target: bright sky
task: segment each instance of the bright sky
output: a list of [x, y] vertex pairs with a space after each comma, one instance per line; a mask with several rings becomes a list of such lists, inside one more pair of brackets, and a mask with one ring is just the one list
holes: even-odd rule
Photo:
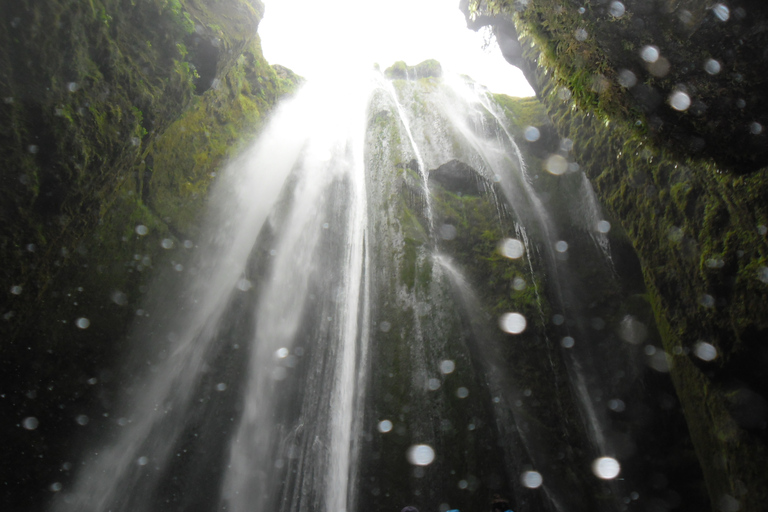
[[430, 58], [440, 61], [444, 69], [468, 75], [494, 92], [517, 96], [534, 96], [533, 92], [520, 71], [506, 62], [496, 44], [487, 50], [482, 50], [483, 36], [468, 29], [463, 15], [458, 8], [459, 0], [339, 0], [320, 2], [316, 0], [265, 0], [266, 14], [259, 27], [264, 54], [269, 63], [283, 65], [309, 79], [324, 75], [335, 74], [358, 66], [369, 69], [376, 62], [384, 69], [401, 59], [411, 66]]

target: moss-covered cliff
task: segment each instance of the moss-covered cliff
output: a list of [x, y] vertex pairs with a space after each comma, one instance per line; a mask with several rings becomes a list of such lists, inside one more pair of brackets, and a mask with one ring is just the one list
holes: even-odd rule
[[[619, 226], [611, 230], [609, 256], [595, 242], [596, 228], [584, 210], [583, 173], [553, 176], [540, 167], [562, 144], [542, 105], [534, 98], [485, 97], [458, 88], [476, 101], [487, 98], [484, 108], [467, 108], [461, 93], [436, 78], [393, 80], [392, 97], [381, 90], [372, 103], [367, 133], [372, 253], [372, 371], [366, 407], [366, 432], [374, 433], [362, 452], [363, 460], [376, 462], [362, 467], [360, 496], [374, 496], [373, 510], [390, 510], [406, 500], [426, 507], [438, 500], [462, 510], [486, 507], [488, 495], [499, 492], [515, 500], [515, 510], [556, 510], [562, 500], [579, 510], [612, 510], [632, 489], [651, 503], [668, 490], [655, 488], [647, 475], [671, 470], [667, 483], [694, 508], [705, 502], [701, 475], [669, 377], [645, 364], [644, 346], [623, 341], [618, 333], [626, 318], [647, 325], [646, 345], [661, 347], [632, 248]], [[624, 482], [615, 486], [595, 478], [589, 467], [604, 450], [621, 459]], [[410, 466], [400, 454], [416, 441], [429, 443], [440, 456], [426, 471]], [[524, 331], [513, 334], [500, 331], [497, 320], [516, 311], [528, 321]], [[518, 477], [531, 469], [541, 472], [546, 487], [531, 490]], [[525, 240], [524, 256], [511, 258], [501, 250], [504, 241]], [[554, 232], [569, 245], [566, 253], [551, 257]], [[626, 412], [607, 412], [608, 397], [631, 404]], [[380, 420], [392, 420], [396, 430], [382, 435], [376, 428]], [[516, 136], [528, 168], [515, 158], [517, 152], [507, 131]], [[454, 362], [456, 371], [440, 374], [437, 361]], [[454, 392], [460, 384], [471, 399], [457, 400]], [[522, 136], [530, 126], [538, 126], [539, 138]], [[588, 397], [585, 386], [596, 393]]]
[[[154, 269], [172, 265], [183, 275], [186, 250], [193, 246], [207, 189], [227, 156], [254, 133], [279, 96], [291, 90], [299, 79], [286, 69], [268, 65], [263, 58], [256, 29], [264, 8], [258, 0], [154, 0], [2, 1], [3, 18], [0, 39], [0, 143], [1, 174], [0, 207], [1, 288], [4, 295], [0, 325], [4, 432], [10, 449], [5, 456], [16, 468], [4, 465], [2, 501], [31, 511], [46, 499], [47, 485], [68, 475], [67, 448], [60, 442], [84, 426], [108, 419], [87, 418], [90, 404], [109, 402], [116, 383], [111, 368], [130, 321], [136, 317]], [[36, 419], [24, 427], [24, 418]]]
[[[557, 82], [567, 87], [578, 107], [634, 125], [636, 132], [673, 151], [676, 156], [704, 155], [735, 172], [747, 172], [766, 165], [768, 156], [764, 127], [768, 121], [765, 98], [766, 33], [763, 25], [767, 12], [762, 2], [742, 0], [719, 4], [697, 0], [663, 1], [625, 0], [621, 2], [565, 2], [558, 0], [519, 2], [508, 0], [472, 1], [463, 3], [473, 23], [481, 24], [495, 14], [516, 12], [521, 34], [536, 39], [538, 51], [535, 62], [549, 70]], [[521, 58], [522, 47], [515, 47], [514, 28], [497, 23], [509, 59]]]
[[[587, 2], [583, 5], [557, 0], [532, 2], [469, 2], [468, 15], [478, 23], [492, 23], [508, 59], [521, 67], [547, 109], [559, 135], [574, 144], [568, 156], [586, 171], [607, 208], [622, 223], [639, 256], [676, 387], [706, 480], [714, 509], [762, 510], [767, 497], [768, 482], [762, 469], [766, 456], [767, 386], [762, 369], [766, 359], [764, 344], [768, 316], [766, 199], [768, 191], [763, 125], [765, 114], [765, 59], [763, 49], [765, 7], [759, 2], [728, 2], [728, 6], [701, 2]], [[648, 45], [660, 51], [660, 57], [643, 60], [641, 52]], [[677, 92], [684, 93], [682, 105], [672, 100]]]

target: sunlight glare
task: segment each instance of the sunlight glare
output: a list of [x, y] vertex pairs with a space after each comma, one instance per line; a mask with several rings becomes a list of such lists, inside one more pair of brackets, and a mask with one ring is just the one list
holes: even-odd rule
[[305, 0], [283, 1], [277, 0], [265, 0], [266, 10], [258, 29], [266, 59], [270, 64], [280, 64], [309, 79], [327, 76], [343, 76], [355, 71], [371, 69], [376, 62], [383, 70], [401, 59], [411, 66], [428, 59], [437, 59], [442, 65], [444, 70], [468, 75], [492, 91], [520, 97], [533, 96], [533, 92], [519, 69], [507, 64], [496, 42], [485, 52], [482, 48], [484, 36], [467, 28], [463, 14], [459, 11], [457, 3], [434, 0], [374, 2], [341, 0], [331, 5]]

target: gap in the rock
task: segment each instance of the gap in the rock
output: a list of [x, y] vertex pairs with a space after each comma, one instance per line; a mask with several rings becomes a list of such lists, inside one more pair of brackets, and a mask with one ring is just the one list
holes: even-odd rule
[[428, 59], [437, 59], [447, 71], [468, 75], [494, 92], [517, 97], [533, 96], [534, 92], [519, 69], [506, 64], [498, 45], [486, 32], [475, 32], [467, 29], [466, 21], [456, 1], [432, 0], [395, 0], [384, 2], [364, 2], [349, 0], [327, 3], [305, 0], [287, 1], [267, 0], [265, 16], [259, 27], [264, 54], [270, 63], [282, 65], [309, 79], [335, 74], [338, 67], [352, 67], [357, 63], [369, 69], [375, 62], [384, 69], [400, 59], [411, 66]]

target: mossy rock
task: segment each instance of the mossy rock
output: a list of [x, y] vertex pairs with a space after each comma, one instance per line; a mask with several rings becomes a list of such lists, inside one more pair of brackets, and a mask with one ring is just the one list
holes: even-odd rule
[[[705, 2], [690, 0], [654, 6], [643, 0], [624, 0], [616, 10], [610, 1], [580, 6], [566, 0], [547, 0], [523, 3], [510, 0], [476, 1], [465, 2], [467, 14], [478, 24], [493, 24], [503, 49], [510, 47], [507, 58], [526, 72], [522, 49], [529, 43], [535, 44], [538, 54], [537, 62], [551, 71], [553, 80], [569, 94], [576, 105], [601, 117], [625, 121], [639, 134], [648, 134], [654, 142], [680, 156], [695, 154], [711, 158], [732, 172], [748, 173], [768, 164], [768, 114], [764, 73], [768, 59], [763, 51], [766, 37], [762, 26], [768, 16], [768, 8], [761, 2], [745, 1], [716, 8]], [[647, 62], [640, 56], [643, 48], [651, 48], [658, 53]], [[518, 33], [528, 39], [525, 45], [517, 44]]]
[[[20, 509], [37, 510], [48, 497], [43, 483], [63, 478], [53, 461], [66, 461], [73, 446], [61, 441], [83, 430], [71, 418], [109, 402], [118, 384], [112, 369], [128, 343], [125, 332], [141, 310], [147, 288], [159, 269], [173, 269], [170, 276], [183, 276], [189, 246], [193, 246], [206, 191], [219, 167], [257, 132], [276, 100], [295, 85], [298, 77], [285, 68], [272, 68], [263, 59], [256, 31], [264, 6], [253, 0], [164, 0], [0, 1], [7, 25], [0, 34], [0, 154], [4, 162], [0, 198], [2, 264], [0, 287], [14, 291], [1, 309], [0, 335], [3, 339], [3, 383], [14, 414], [7, 424], [19, 423], [18, 415], [35, 415], [41, 426], [33, 432], [13, 428], [8, 435], [16, 465], [13, 474], [4, 471], [3, 502]], [[86, 330], [73, 325], [81, 317], [90, 321]], [[104, 420], [92, 416], [92, 426]]]
[[384, 71], [384, 75], [388, 78], [392, 79], [411, 80], [426, 78], [438, 78], [442, 76], [442, 67], [439, 62], [433, 59], [429, 59], [414, 66], [409, 66], [403, 61], [396, 62]]

